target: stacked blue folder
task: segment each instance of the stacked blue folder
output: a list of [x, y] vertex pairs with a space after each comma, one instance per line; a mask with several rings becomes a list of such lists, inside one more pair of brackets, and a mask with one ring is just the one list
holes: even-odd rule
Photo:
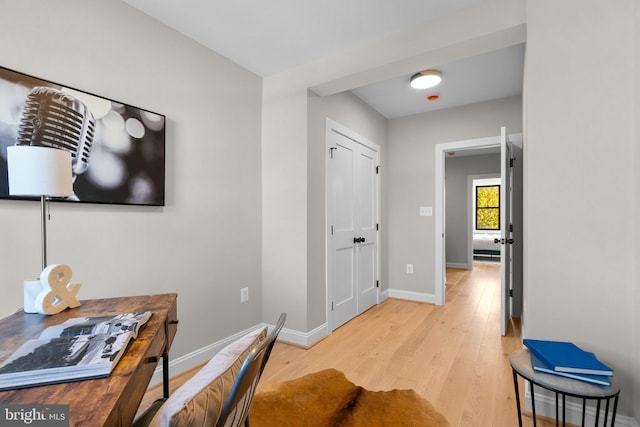
[[583, 350], [574, 344], [569, 342], [524, 339], [523, 344], [529, 349], [531, 356], [533, 369], [537, 371], [567, 377], [595, 384], [606, 386], [610, 386], [610, 378], [613, 374], [613, 370], [597, 359], [594, 354]]

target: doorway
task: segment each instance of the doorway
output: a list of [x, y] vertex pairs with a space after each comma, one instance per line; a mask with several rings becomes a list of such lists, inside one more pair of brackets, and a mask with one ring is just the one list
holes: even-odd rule
[[[502, 188], [505, 189], [500, 197], [501, 213], [500, 228], [501, 256], [501, 333], [505, 335], [510, 315], [520, 317], [522, 308], [522, 134], [507, 135], [504, 127], [500, 136], [438, 144], [435, 148], [436, 169], [435, 208], [436, 237], [435, 264], [435, 292], [437, 305], [444, 305], [446, 293], [446, 253], [445, 178], [445, 159], [450, 152], [480, 153], [485, 150], [498, 148], [500, 153]], [[473, 260], [467, 259], [468, 264]]]
[[327, 245], [327, 308], [330, 331], [334, 330], [379, 302], [379, 195], [380, 191], [379, 178], [379, 146], [345, 127], [327, 118], [326, 132], [327, 156]]

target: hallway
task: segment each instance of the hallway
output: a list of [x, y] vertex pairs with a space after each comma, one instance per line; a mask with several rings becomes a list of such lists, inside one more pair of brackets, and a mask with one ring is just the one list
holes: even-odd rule
[[516, 406], [514, 400], [513, 380], [508, 360], [509, 352], [522, 347], [519, 321], [511, 323], [506, 337], [500, 337], [500, 290], [499, 265], [494, 263], [476, 263], [474, 270], [447, 269], [447, 305], [439, 307], [429, 304], [396, 299], [389, 299], [349, 322], [308, 350], [278, 342], [275, 347], [260, 384], [284, 381], [312, 372], [331, 367], [342, 370], [351, 381], [371, 390], [379, 390], [396, 388], [413, 389], [426, 398], [455, 426], [511, 427], [517, 425]]

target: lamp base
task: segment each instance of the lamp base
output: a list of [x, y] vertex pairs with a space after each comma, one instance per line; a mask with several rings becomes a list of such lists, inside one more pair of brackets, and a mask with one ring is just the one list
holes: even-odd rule
[[40, 280], [35, 280], [27, 281], [25, 280], [23, 285], [24, 287], [24, 313], [39, 313], [35, 305], [35, 301], [38, 295], [43, 289]]

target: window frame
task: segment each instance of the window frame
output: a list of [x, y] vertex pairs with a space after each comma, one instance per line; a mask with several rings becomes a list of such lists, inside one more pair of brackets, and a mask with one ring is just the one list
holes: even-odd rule
[[[501, 195], [501, 184], [488, 184], [486, 185], [476, 185], [475, 188], [475, 230], [480, 231], [500, 231], [501, 221], [500, 197]], [[478, 193], [480, 188], [486, 188], [488, 187], [497, 187], [498, 191], [497, 206], [491, 206], [479, 207], [478, 200]], [[480, 228], [478, 225], [478, 214], [480, 210], [490, 210], [497, 209], [498, 215], [497, 224], [497, 228]]]

